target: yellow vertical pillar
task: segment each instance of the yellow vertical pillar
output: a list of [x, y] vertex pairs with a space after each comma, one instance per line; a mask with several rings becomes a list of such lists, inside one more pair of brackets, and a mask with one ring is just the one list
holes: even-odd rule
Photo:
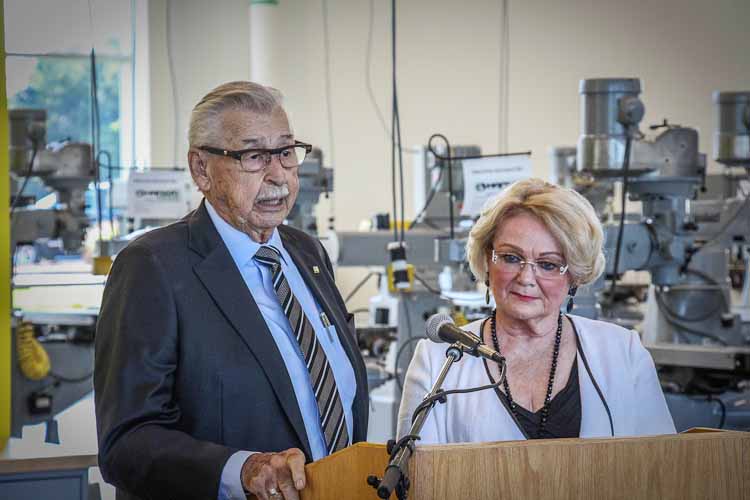
[[6, 89], [4, 31], [4, 3], [0, 1], [0, 450], [4, 449], [10, 436], [11, 416], [11, 378], [12, 374], [11, 353], [10, 266], [11, 266], [9, 209], [10, 195], [8, 116]]

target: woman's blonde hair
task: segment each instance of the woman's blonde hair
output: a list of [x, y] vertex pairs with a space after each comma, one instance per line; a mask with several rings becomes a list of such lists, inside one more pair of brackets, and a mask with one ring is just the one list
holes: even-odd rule
[[477, 280], [484, 281], [486, 277], [488, 258], [497, 229], [508, 217], [521, 213], [527, 213], [533, 215], [543, 223], [560, 245], [570, 273], [573, 286], [585, 285], [597, 279], [603, 271], [605, 263], [603, 251], [603, 232], [601, 224], [591, 204], [584, 197], [574, 190], [551, 184], [540, 179], [533, 178], [514, 182], [486, 204], [480, 217], [471, 230], [467, 244], [467, 258], [471, 269]]

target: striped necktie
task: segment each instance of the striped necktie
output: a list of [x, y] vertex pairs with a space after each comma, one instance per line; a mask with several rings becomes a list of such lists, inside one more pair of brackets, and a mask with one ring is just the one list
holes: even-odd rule
[[305, 315], [299, 302], [293, 294], [281, 269], [279, 251], [271, 246], [261, 246], [255, 255], [256, 261], [271, 269], [273, 286], [277, 297], [288, 320], [304, 358], [318, 407], [326, 448], [329, 454], [344, 448], [349, 444], [349, 437], [344, 415], [343, 407], [333, 374], [326, 355], [315, 334], [314, 329]]

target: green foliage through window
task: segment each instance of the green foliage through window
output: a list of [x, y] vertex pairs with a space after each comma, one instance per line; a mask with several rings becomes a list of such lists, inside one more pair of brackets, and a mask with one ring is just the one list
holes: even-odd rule
[[[9, 98], [9, 108], [38, 108], [47, 110], [47, 142], [67, 140], [92, 143], [91, 120], [91, 63], [86, 57], [76, 58], [40, 57], [27, 87]], [[120, 131], [119, 111], [120, 101], [120, 68], [122, 63], [117, 60], [97, 60], [97, 85], [100, 131], [100, 151], [107, 151], [111, 156], [113, 164], [119, 165]], [[13, 56], [8, 58], [9, 71], [13, 67]]]

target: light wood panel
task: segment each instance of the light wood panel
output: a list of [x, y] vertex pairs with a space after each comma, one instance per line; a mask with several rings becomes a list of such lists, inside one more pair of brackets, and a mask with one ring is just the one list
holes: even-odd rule
[[374, 499], [378, 498], [374, 489], [366, 483], [367, 477], [372, 474], [381, 478], [389, 460], [384, 444], [358, 443], [351, 447], [333, 454], [323, 459], [306, 466], [307, 486], [301, 493], [301, 500], [333, 500]]
[[429, 446], [418, 448], [412, 464], [412, 500], [465, 498], [494, 500], [507, 499], [681, 499], [750, 499], [750, 433], [720, 432], [639, 438], [601, 439], [573, 439], [494, 443], [473, 445]]
[[[524, 499], [683, 499], [750, 500], [750, 433], [732, 432], [702, 432], [667, 436], [606, 439], [571, 439], [460, 444], [418, 447], [410, 468], [411, 485], [410, 500], [444, 500], [462, 498], [477, 500]], [[366, 484], [367, 475], [374, 474], [381, 477], [388, 460], [384, 446], [361, 443], [305, 467], [309, 485], [302, 493], [302, 500], [322, 500], [377, 499], [375, 491]]]

